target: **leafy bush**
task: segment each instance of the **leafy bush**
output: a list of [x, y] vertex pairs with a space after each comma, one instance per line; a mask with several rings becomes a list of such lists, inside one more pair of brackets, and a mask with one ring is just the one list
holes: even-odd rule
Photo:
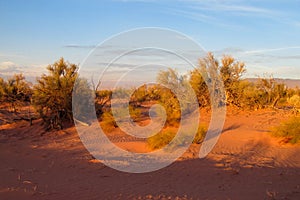
[[106, 133], [111, 132], [116, 128], [118, 127], [116, 122], [111, 112], [104, 112], [101, 117], [101, 127]]
[[258, 90], [261, 94], [261, 99], [263, 102], [264, 107], [269, 106], [274, 108], [277, 104], [279, 100], [280, 100], [287, 95], [287, 90], [286, 86], [282, 83], [277, 82], [271, 75], [270, 77], [264, 78], [260, 78], [256, 86]]
[[198, 100], [194, 99], [195, 94], [193, 89], [189, 85], [189, 81], [187, 76], [180, 75], [176, 70], [170, 68], [165, 71], [160, 71], [157, 76], [157, 81], [159, 84], [157, 87], [157, 92], [159, 97], [158, 102], [165, 108], [167, 117], [166, 121], [168, 125], [177, 126], [182, 116], [192, 113], [195, 109], [199, 109], [195, 102]]
[[240, 82], [239, 89], [241, 93], [239, 101], [241, 108], [248, 109], [259, 109], [264, 107], [265, 103], [263, 96], [264, 94], [259, 90], [258, 89], [255, 84], [245, 80]]
[[290, 104], [294, 107], [296, 108], [300, 108], [300, 96], [298, 95], [293, 95], [292, 97], [287, 100], [289, 104]]
[[77, 65], [68, 63], [62, 57], [60, 60], [51, 65], [47, 67], [49, 73], [47, 76], [45, 73], [42, 77], [37, 80], [38, 83], [34, 86], [33, 103], [36, 109], [44, 121], [47, 130], [52, 129], [63, 129], [63, 122], [67, 120], [69, 121], [73, 121], [72, 110], [72, 92], [75, 81], [77, 77]]
[[294, 144], [300, 142], [300, 117], [294, 117], [282, 123], [278, 126], [272, 129], [272, 135], [276, 137], [281, 137], [285, 138], [285, 141]]
[[207, 126], [205, 125], [199, 125], [197, 133], [193, 141], [193, 143], [199, 144], [202, 143], [207, 131]]
[[[217, 81], [219, 76], [223, 82], [224, 87], [226, 95], [226, 104], [239, 106], [240, 102], [239, 102], [242, 91], [239, 87], [242, 75], [246, 72], [244, 63], [236, 61], [233, 57], [229, 56], [224, 56], [219, 63], [212, 53], [209, 53], [206, 57], [199, 60], [199, 66], [190, 72], [190, 83], [195, 91], [198, 98], [199, 105], [202, 107], [210, 106], [210, 93], [214, 93], [219, 92], [221, 88]], [[210, 84], [210, 92], [207, 85]]]
[[22, 75], [24, 74], [16, 74], [10, 78], [6, 81], [4, 79], [0, 78], [0, 100], [5, 102], [9, 102], [10, 103], [13, 110], [14, 111], [18, 110], [15, 107], [24, 105], [24, 103], [28, 103], [30, 102], [32, 93], [31, 84], [26, 81], [24, 76]]
[[[153, 136], [148, 138], [147, 141], [148, 144], [151, 149], [158, 149], [162, 148], [171, 142], [172, 140], [175, 136], [177, 132], [173, 129], [168, 128], [163, 130], [157, 134]], [[198, 130], [193, 140], [193, 143], [200, 144], [203, 140], [207, 131], [207, 127], [204, 125], [199, 125]], [[179, 144], [184, 144], [186, 139], [184, 138], [178, 138], [178, 141], [175, 141], [175, 144], [181, 145]]]
[[171, 130], [164, 130], [159, 133], [153, 136], [148, 138], [147, 141], [148, 144], [151, 149], [158, 149], [162, 148], [171, 142], [171, 140], [175, 137], [176, 133], [175, 131]]
[[112, 91], [108, 90], [101, 90], [99, 91], [95, 91], [95, 107], [97, 116], [100, 116], [104, 111], [106, 106], [107, 108], [109, 104], [110, 106], [112, 94]]

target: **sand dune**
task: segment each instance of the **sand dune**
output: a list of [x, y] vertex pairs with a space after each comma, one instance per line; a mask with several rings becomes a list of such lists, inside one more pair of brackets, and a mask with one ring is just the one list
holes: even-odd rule
[[[281, 141], [270, 136], [269, 131], [271, 127], [277, 124], [290, 114], [285, 111], [263, 110], [251, 112], [229, 111], [224, 128], [223, 133], [213, 151], [204, 159], [197, 158], [200, 145], [192, 145], [188, 151], [177, 161], [168, 167], [154, 172], [142, 174], [134, 174], [119, 172], [108, 167], [93, 159], [83, 146], [74, 127], [61, 131], [48, 133], [41, 137], [40, 134], [43, 130], [39, 121], [29, 128], [28, 122], [20, 122], [0, 126], [0, 155], [1, 159], [0, 170], [0, 199], [300, 199], [300, 147], [281, 143]], [[149, 151], [145, 142], [131, 140], [117, 131], [108, 135], [110, 139], [124, 149], [143, 152]], [[202, 120], [206, 121], [210, 117], [204, 115]]]

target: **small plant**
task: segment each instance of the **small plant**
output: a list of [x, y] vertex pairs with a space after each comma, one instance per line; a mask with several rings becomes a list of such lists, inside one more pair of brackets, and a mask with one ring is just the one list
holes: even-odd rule
[[111, 132], [117, 127], [118, 127], [111, 112], [104, 112], [101, 117], [102, 121], [101, 119], [101, 127], [106, 133]]
[[291, 105], [296, 109], [299, 109], [300, 107], [300, 96], [298, 95], [294, 95], [290, 98], [288, 98], [287, 102]]
[[285, 121], [278, 126], [272, 129], [272, 135], [276, 137], [280, 137], [285, 138], [285, 141], [292, 144], [296, 144], [296, 143], [300, 142], [300, 117], [292, 117], [292, 118], [286, 121]]
[[[153, 149], [158, 149], [162, 148], [170, 143], [176, 135], [177, 132], [173, 129], [165, 129], [159, 133], [149, 138], [148, 138], [147, 142], [150, 148]], [[193, 143], [200, 144], [203, 140], [207, 131], [207, 127], [204, 125], [200, 125], [198, 128], [198, 130], [193, 140]], [[178, 140], [174, 142], [176, 143], [174, 144], [180, 146], [180, 144], [183, 144], [187, 142], [186, 139], [188, 139], [184, 137], [182, 138], [178, 138]]]
[[193, 141], [193, 143], [199, 144], [202, 143], [207, 131], [207, 126], [205, 125], [200, 125], [198, 128], [197, 134], [196, 135]]
[[175, 137], [176, 133], [175, 131], [171, 130], [164, 130], [159, 133], [149, 138], [148, 138], [147, 142], [150, 148], [153, 149], [158, 149], [162, 148], [171, 142], [171, 140]]

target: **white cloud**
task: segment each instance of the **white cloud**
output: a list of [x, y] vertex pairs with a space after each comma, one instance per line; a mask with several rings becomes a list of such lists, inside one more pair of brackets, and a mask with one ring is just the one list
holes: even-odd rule
[[0, 62], [0, 76], [3, 77], [10, 77], [14, 75], [15, 74], [21, 73], [25, 76], [27, 80], [34, 82], [36, 77], [38, 77], [42, 75], [42, 74], [46, 72], [46, 65], [33, 64], [29, 66], [20, 65], [11, 61], [3, 61], [5, 62]]
[[8, 61], [3, 61], [5, 62], [1, 62], [0, 65], [0, 70], [2, 71], [3, 70], [7, 70], [12, 68], [16, 68], [16, 64], [14, 62]]

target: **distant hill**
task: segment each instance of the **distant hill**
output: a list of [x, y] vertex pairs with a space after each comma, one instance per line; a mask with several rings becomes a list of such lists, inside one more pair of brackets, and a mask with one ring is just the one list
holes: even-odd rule
[[[285, 83], [283, 84], [287, 85], [288, 88], [294, 88], [299, 87], [300, 89], [300, 79], [285, 79], [275, 78], [276, 81], [281, 83]], [[247, 78], [245, 79], [251, 82], [256, 82], [260, 79], [256, 78]]]

